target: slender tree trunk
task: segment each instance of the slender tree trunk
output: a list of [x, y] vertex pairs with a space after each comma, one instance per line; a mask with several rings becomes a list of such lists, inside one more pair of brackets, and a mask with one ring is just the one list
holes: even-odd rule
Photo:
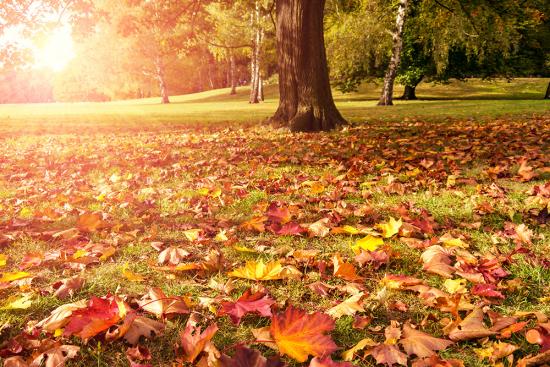
[[280, 98], [279, 106], [271, 121], [289, 126], [292, 131], [325, 131], [330, 130], [346, 123], [334, 104], [329, 81], [323, 31], [323, 19], [325, 0], [277, 0], [276, 4], [277, 20], [277, 44]]
[[211, 62], [210, 64], [209, 60], [206, 60], [208, 66], [207, 69], [208, 77], [208, 81], [210, 89], [210, 90], [214, 89], [214, 83], [212, 77], [212, 73]]
[[393, 40], [392, 55], [388, 69], [385, 75], [383, 89], [378, 104], [380, 106], [393, 105], [393, 89], [398, 67], [400, 62], [403, 43], [403, 35], [404, 25], [406, 18], [409, 0], [400, 0], [399, 2], [394, 33], [392, 37]]
[[259, 89], [258, 95], [259, 93], [259, 99], [262, 101], [266, 100], [265, 99], [264, 92], [263, 79], [260, 74], [259, 79], [258, 87]]
[[544, 99], [550, 99], [550, 83], [549, 81], [548, 85]]
[[412, 85], [405, 85], [404, 94], [398, 99], [403, 100], [417, 100], [416, 92], [416, 88], [419, 83], [420, 83], [423, 77], [418, 78], [420, 79], [415, 80], [410, 84]]
[[259, 103], [262, 99], [260, 94], [261, 90], [261, 57], [261, 46], [262, 42], [263, 34], [260, 22], [261, 22], [260, 7], [259, 2], [256, 0], [255, 5], [255, 11], [252, 17], [252, 25], [255, 29], [254, 44], [253, 53], [251, 63], [251, 89], [250, 94], [249, 103], [254, 104]]
[[166, 104], [170, 103], [168, 91], [165, 79], [165, 76], [164, 65], [162, 61], [161, 57], [157, 57], [156, 62], [157, 80], [158, 78], [160, 92], [161, 96], [161, 103]]
[[230, 52], [230, 81], [231, 89], [230, 94], [233, 95], [237, 94], [237, 90], [236, 89], [237, 85], [236, 78], [236, 65], [234, 53], [231, 49]]

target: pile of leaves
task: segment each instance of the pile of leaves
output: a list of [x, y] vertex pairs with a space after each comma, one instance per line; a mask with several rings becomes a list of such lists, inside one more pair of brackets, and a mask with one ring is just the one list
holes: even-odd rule
[[550, 364], [550, 259], [548, 255], [548, 211], [550, 207], [549, 118], [535, 117], [521, 122], [502, 120], [480, 124], [468, 121], [434, 124], [414, 120], [354, 128], [332, 134], [295, 134], [263, 128], [162, 131], [140, 134], [115, 134], [24, 136], [0, 139], [0, 356], [5, 366], [122, 365], [137, 366], [186, 365], [213, 366], [278, 366], [302, 364], [317, 367], [365, 365], [458, 366], [470, 365], [531, 366]]

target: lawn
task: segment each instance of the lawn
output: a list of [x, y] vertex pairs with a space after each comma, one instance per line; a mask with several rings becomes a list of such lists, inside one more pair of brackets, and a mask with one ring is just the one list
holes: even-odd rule
[[[271, 357], [279, 353], [271, 347], [277, 336], [265, 330], [293, 306], [317, 314], [337, 348], [331, 358], [342, 361], [344, 352], [366, 339], [364, 347], [346, 355], [355, 366], [374, 366], [379, 358], [406, 358], [411, 364], [421, 352], [411, 353], [406, 341], [411, 325], [438, 339], [430, 352], [457, 365], [488, 366], [504, 361], [503, 365], [539, 354], [548, 342], [550, 307], [549, 209], [550, 203], [550, 102], [539, 99], [548, 80], [517, 80], [511, 83], [471, 81], [440, 85], [421, 84], [417, 92], [422, 101], [399, 102], [393, 107], [375, 107], [376, 89], [369, 84], [353, 95], [336, 94], [338, 107], [353, 124], [342, 131], [323, 134], [292, 134], [258, 124], [276, 109], [275, 87], [269, 87], [266, 103], [248, 106], [244, 87], [237, 96], [228, 96], [226, 90], [174, 97], [170, 106], [157, 105], [157, 99], [96, 104], [0, 105], [0, 359], [29, 360], [61, 344], [79, 347], [77, 356], [66, 361], [67, 366], [129, 366], [127, 350], [138, 342], [142, 349], [131, 349], [131, 359], [155, 366], [179, 365], [218, 352], [233, 355], [236, 345], [244, 343]], [[196, 359], [183, 347], [180, 334], [214, 325], [218, 327], [206, 351], [198, 350]], [[225, 314], [248, 289], [264, 306], [256, 305], [236, 324]], [[139, 317], [141, 328], [133, 324], [126, 335], [120, 326], [130, 315]], [[281, 358], [291, 366], [301, 365], [298, 356], [287, 353]], [[480, 312], [482, 320], [465, 326], [460, 320], [473, 320]]]
[[[266, 102], [258, 105], [247, 104], [248, 87], [239, 88], [236, 96], [230, 96], [228, 88], [189, 95], [171, 97], [171, 105], [161, 105], [158, 98], [105, 103], [68, 103], [20, 105], [0, 105], [0, 133], [35, 134], [69, 132], [88, 133], [98, 131], [143, 131], [213, 124], [217, 126], [240, 124], [244, 125], [257, 124], [273, 114], [278, 104], [277, 86], [266, 86]], [[397, 101], [393, 108], [376, 107], [380, 86], [371, 83], [363, 85], [358, 92], [347, 94], [335, 92], [335, 100], [343, 114], [350, 122], [358, 124], [382, 121], [397, 121], [405, 118], [440, 121], [453, 118], [483, 120], [503, 116], [530, 116], [548, 111], [548, 101], [541, 100], [549, 79], [517, 79], [510, 83], [504, 80], [489, 81], [471, 80], [463, 82], [457, 81], [444, 85], [440, 84], [422, 83], [418, 88], [417, 94], [421, 101]], [[398, 85], [395, 95], [400, 95], [402, 91]]]

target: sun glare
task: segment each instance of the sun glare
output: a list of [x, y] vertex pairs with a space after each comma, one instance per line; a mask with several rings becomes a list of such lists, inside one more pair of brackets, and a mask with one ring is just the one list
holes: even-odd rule
[[75, 56], [73, 42], [71, 34], [71, 29], [68, 27], [56, 28], [46, 39], [44, 43], [36, 47], [35, 52], [35, 65], [39, 67], [44, 67], [49, 68], [56, 72], [62, 71]]

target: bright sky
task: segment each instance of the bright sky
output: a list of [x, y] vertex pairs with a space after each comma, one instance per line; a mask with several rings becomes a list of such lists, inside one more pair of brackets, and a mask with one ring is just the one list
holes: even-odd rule
[[37, 68], [46, 68], [56, 72], [61, 72], [75, 56], [73, 40], [71, 34], [71, 29], [69, 25], [61, 25], [51, 31], [39, 40], [32, 40], [23, 37], [20, 30], [13, 28], [6, 31], [0, 42], [13, 42], [19, 44], [22, 48], [27, 48], [31, 50], [34, 58], [34, 62], [33, 66]]
[[35, 66], [40, 68], [43, 67], [52, 69], [54, 71], [58, 72], [62, 71], [75, 56], [73, 41], [71, 34], [71, 30], [69, 26], [64, 26], [56, 29], [46, 36], [42, 43], [34, 46], [34, 52]]

